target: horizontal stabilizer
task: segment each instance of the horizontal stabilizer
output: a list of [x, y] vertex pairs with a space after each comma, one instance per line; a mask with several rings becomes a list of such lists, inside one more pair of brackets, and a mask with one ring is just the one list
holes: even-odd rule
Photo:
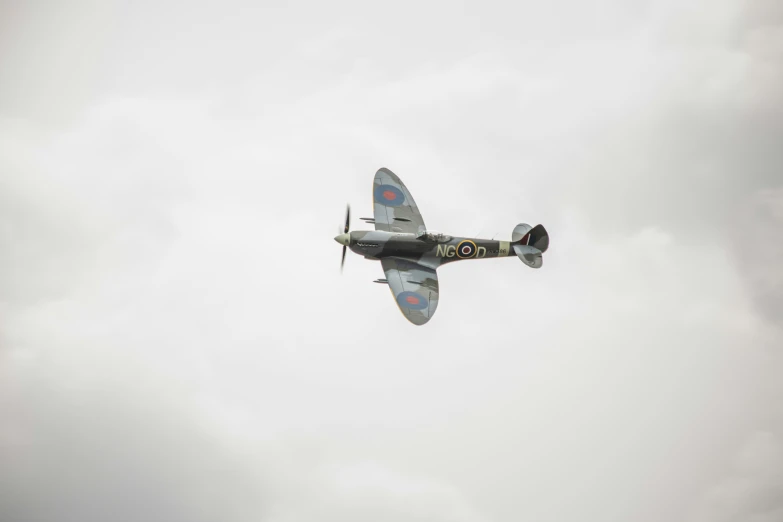
[[528, 245], [517, 244], [513, 246], [514, 251], [521, 261], [531, 268], [539, 269], [543, 263], [542, 251], [535, 247]]

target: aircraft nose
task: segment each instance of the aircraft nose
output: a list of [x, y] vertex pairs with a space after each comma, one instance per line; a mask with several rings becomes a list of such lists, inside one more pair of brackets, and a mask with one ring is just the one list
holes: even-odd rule
[[340, 234], [334, 237], [334, 240], [340, 244], [344, 246], [348, 246], [349, 240], [349, 234], [345, 233], [344, 234]]

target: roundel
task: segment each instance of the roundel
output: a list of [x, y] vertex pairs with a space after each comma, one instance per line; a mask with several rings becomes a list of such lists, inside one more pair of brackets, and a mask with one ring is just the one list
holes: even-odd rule
[[374, 189], [374, 198], [376, 202], [386, 206], [396, 207], [401, 205], [404, 203], [405, 197], [402, 191], [398, 188], [392, 185], [377, 185]]
[[457, 256], [461, 258], [468, 258], [473, 257], [476, 253], [477, 249], [475, 243], [469, 240], [464, 240], [458, 244], [456, 250]]
[[399, 306], [416, 310], [423, 310], [428, 308], [429, 304], [427, 299], [418, 293], [409, 291], [402, 291], [396, 298]]

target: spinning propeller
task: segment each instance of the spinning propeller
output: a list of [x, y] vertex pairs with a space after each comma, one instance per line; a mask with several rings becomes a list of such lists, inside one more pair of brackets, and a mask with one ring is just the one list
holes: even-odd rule
[[348, 234], [350, 227], [350, 205], [346, 205], [346, 211], [345, 224], [342, 230], [338, 228], [338, 235], [334, 239], [339, 243], [343, 245], [342, 253], [341, 266], [341, 272], [342, 272], [344, 264], [349, 238]]

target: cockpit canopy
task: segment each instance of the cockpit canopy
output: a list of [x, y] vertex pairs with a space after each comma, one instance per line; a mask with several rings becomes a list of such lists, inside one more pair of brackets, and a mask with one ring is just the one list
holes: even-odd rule
[[426, 230], [417, 234], [417, 239], [419, 239], [430, 242], [443, 243], [450, 241], [453, 237], [442, 233], [435, 230]]

